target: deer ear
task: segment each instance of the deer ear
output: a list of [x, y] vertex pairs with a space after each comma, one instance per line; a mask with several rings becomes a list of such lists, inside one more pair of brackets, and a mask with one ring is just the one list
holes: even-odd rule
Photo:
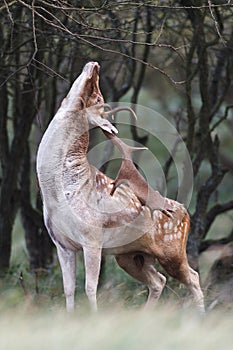
[[118, 131], [115, 126], [112, 125], [108, 120], [104, 119], [101, 117], [97, 115], [88, 114], [88, 120], [91, 126], [99, 127], [103, 130], [108, 132], [112, 134], [117, 134], [118, 132]]

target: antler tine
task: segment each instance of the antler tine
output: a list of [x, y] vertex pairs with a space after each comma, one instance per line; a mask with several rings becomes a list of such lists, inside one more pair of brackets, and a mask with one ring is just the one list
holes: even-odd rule
[[126, 144], [120, 139], [114, 135], [107, 132], [103, 130], [104, 134], [115, 144], [121, 153], [124, 160], [125, 159], [130, 159], [131, 161], [131, 153], [135, 151], [148, 150], [148, 148], [146, 147], [136, 147], [130, 146]]
[[125, 183], [129, 185], [133, 190], [142, 203], [146, 203], [151, 209], [151, 210], [158, 209], [160, 210], [169, 217], [172, 217], [172, 214], [168, 211], [173, 211], [173, 207], [169, 203], [159, 192], [152, 189], [148, 184], [143, 177], [138, 171], [133, 163], [131, 157], [131, 153], [134, 151], [148, 149], [145, 147], [133, 147], [129, 146], [116, 136], [105, 131], [103, 131], [106, 136], [115, 144], [120, 151], [122, 155], [122, 163], [120, 169], [114, 182], [112, 183], [113, 187], [110, 194], [113, 195], [116, 189], [120, 184]]
[[109, 104], [105, 103], [102, 105], [104, 108], [109, 108], [107, 109], [112, 110], [112, 108]]
[[[102, 116], [103, 118], [107, 118], [109, 115], [113, 115], [120, 111], [124, 111], [124, 110], [128, 111], [132, 114], [135, 119], [136, 120], [137, 120], [137, 116], [133, 109], [129, 107], [120, 106], [103, 113]], [[107, 104], [104, 104], [104, 107], [111, 108], [111, 106]]]

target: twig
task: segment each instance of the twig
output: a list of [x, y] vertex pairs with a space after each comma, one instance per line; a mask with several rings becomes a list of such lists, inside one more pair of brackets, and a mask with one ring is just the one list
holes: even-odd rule
[[178, 299], [180, 300], [181, 299], [179, 294], [172, 288], [166, 284], [165, 287], [173, 293], [177, 298]]
[[58, 77], [64, 81], [69, 84], [70, 82], [64, 77], [55, 71], [50, 67], [44, 63], [36, 59], [34, 59], [34, 63], [35, 62], [39, 64], [45, 68], [52, 73], [53, 73], [53, 75]]
[[233, 109], [233, 105], [228, 105], [225, 110], [225, 111], [224, 115], [220, 118], [219, 119], [211, 128], [209, 131], [209, 134], [220, 124], [225, 120], [226, 120], [228, 116], [228, 112], [232, 107]]
[[167, 18], [166, 14], [163, 19], [162, 24], [160, 28], [159, 32], [156, 39], [154, 40], [153, 44], [156, 45], [161, 36], [163, 32], [164, 26]]
[[14, 25], [14, 21], [11, 13], [9, 9], [9, 7], [15, 3], [17, 1], [12, 1], [12, 2], [8, 4], [6, 0], [4, 0], [4, 2], [5, 6], [3, 6], [0, 8], [0, 12], [4, 9], [6, 8], [11, 22], [12, 22], [12, 25]]
[[35, 17], [34, 4], [35, 6], [35, 0], [32, 0], [32, 27], [33, 35], [34, 47], [34, 51], [31, 59], [33, 60], [35, 57], [38, 51], [37, 39], [36, 34]]
[[38, 271], [35, 271], [35, 290], [37, 297], [39, 294], [39, 280]]
[[[214, 220], [215, 220], [216, 216], [225, 212], [233, 209], [233, 200], [232, 200], [222, 204], [217, 204], [211, 208], [208, 212], [206, 216], [205, 230], [207, 233], [209, 229]], [[233, 235], [233, 232], [232, 233]], [[233, 237], [232, 238], [233, 240]]]
[[226, 237], [216, 240], [211, 239], [202, 241], [199, 249], [199, 253], [201, 253], [205, 251], [209, 248], [213, 246], [220, 245], [225, 245], [233, 241], [233, 229], [232, 232]]
[[24, 294], [27, 300], [30, 302], [33, 300], [32, 296], [27, 287], [24, 280], [23, 274], [22, 270], [20, 273], [19, 280], [22, 288], [24, 292]]
[[214, 14], [213, 9], [213, 5], [211, 1], [212, 0], [208, 0], [208, 2], [210, 13], [214, 22], [217, 33], [221, 41], [224, 45], [225, 47], [226, 45], [226, 41], [223, 37], [220, 31], [219, 24]]
[[[152, 1], [145, 2], [131, 1], [126, 1], [122, 2], [119, 2], [118, 5], [123, 7], [121, 8], [126, 8], [130, 6], [137, 7], [147, 6], [151, 8], [153, 8], [165, 10], [173, 10], [194, 9], [205, 9], [209, 7], [208, 5], [195, 5], [185, 6], [163, 5], [155, 4], [154, 5]], [[80, 9], [79, 10], [83, 12], [91, 12], [95, 11], [98, 12], [105, 7], [108, 3], [108, 1], [105, 1], [100, 7], [92, 8], [88, 7], [84, 7]], [[77, 8], [75, 7], [69, 6], [71, 7], [65, 7], [57, 6], [53, 4], [43, 1], [44, 4], [51, 7], [67, 10], [77, 10]], [[212, 8], [219, 7], [233, 7], [233, 5], [229, 0], [222, 4], [212, 4]]]
[[[98, 49], [102, 51], [120, 55], [140, 63], [153, 69], [158, 71], [162, 74], [175, 85], [180, 85], [185, 83], [185, 81], [176, 81], [166, 72], [160, 68], [148, 62], [143, 61], [143, 60], [136, 57], [133, 57], [123, 52], [117, 51], [113, 49], [104, 48], [97, 44], [92, 42], [91, 41], [84, 38], [78, 34], [74, 33], [70, 30], [64, 25], [61, 22], [58, 18], [51, 13], [49, 12], [50, 16], [54, 18], [58, 24], [56, 24], [49, 20], [40, 13], [38, 12], [34, 9], [35, 13], [47, 23], [51, 26], [64, 32], [78, 39], [88, 45]], [[31, 10], [33, 8], [22, 0], [18, 0], [20, 3]]]

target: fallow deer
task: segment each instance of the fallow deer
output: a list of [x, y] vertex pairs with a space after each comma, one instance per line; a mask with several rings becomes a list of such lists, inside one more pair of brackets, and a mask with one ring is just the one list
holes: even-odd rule
[[[169, 275], [179, 280], [188, 286], [194, 298], [196, 305], [200, 312], [204, 312], [203, 294], [200, 287], [198, 274], [189, 266], [186, 253], [186, 246], [190, 223], [188, 212], [181, 204], [170, 199], [166, 199], [147, 203], [145, 194], [141, 194], [134, 181], [128, 180], [127, 184], [120, 182], [116, 183], [89, 163], [86, 156], [89, 142], [89, 124], [100, 127], [109, 135], [117, 133], [117, 129], [108, 121], [104, 119], [104, 100], [99, 88], [99, 66], [97, 62], [89, 62], [84, 68], [81, 74], [76, 80], [47, 129], [40, 143], [37, 158], [37, 173], [43, 201], [44, 220], [48, 231], [57, 249], [58, 256], [62, 271], [67, 310], [72, 310], [74, 306], [74, 299], [76, 275], [76, 252], [82, 250], [84, 255], [85, 273], [85, 286], [86, 294], [93, 309], [97, 308], [96, 295], [102, 254], [114, 254], [118, 265], [136, 279], [148, 286], [149, 290], [147, 305], [155, 305], [165, 285], [166, 279], [154, 266], [156, 259]], [[112, 141], [119, 145], [117, 139], [113, 137]]]

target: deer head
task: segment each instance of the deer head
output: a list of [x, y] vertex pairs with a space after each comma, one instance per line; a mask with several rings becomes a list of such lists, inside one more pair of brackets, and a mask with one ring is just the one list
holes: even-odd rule
[[[124, 111], [125, 110], [130, 112], [135, 119], [137, 119], [137, 117], [134, 111], [129, 107], [117, 107], [113, 109], [111, 109], [111, 106], [107, 104], [103, 104], [101, 105], [96, 105], [88, 108], [86, 112], [87, 113], [87, 117], [90, 125], [96, 127], [100, 127], [102, 130], [107, 132], [111, 134], [113, 133], [117, 134], [119, 132], [118, 131], [115, 126], [114, 126], [107, 120], [105, 119], [112, 115], [113, 119], [115, 114], [120, 111]], [[105, 111], [105, 107], [106, 108], [110, 109], [109, 111]], [[133, 149], [136, 150], [136, 148]]]
[[61, 107], [67, 111], [70, 110], [74, 111], [78, 111], [83, 109], [92, 106], [104, 103], [104, 99], [100, 90], [99, 85], [99, 71], [100, 67], [97, 62], [90, 62], [85, 65], [81, 74], [75, 81], [72, 86], [68, 94], [62, 103]]

